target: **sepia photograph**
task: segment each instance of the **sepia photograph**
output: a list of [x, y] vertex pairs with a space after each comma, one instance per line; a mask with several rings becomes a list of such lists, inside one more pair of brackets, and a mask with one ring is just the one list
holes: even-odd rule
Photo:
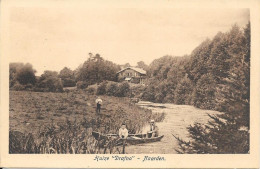
[[[5, 90], [8, 90], [8, 112], [4, 112], [8, 117], [8, 155], [53, 154], [94, 154], [92, 161], [100, 162], [111, 159], [125, 161], [139, 160], [144, 161], [170, 161], [169, 157], [163, 155], [182, 154], [213, 154], [248, 155], [252, 153], [251, 127], [251, 120], [260, 116], [252, 116], [252, 87], [251, 29], [252, 11], [250, 7], [194, 8], [185, 7], [167, 8], [145, 5], [136, 7], [130, 6], [104, 6], [93, 7], [83, 4], [87, 1], [42, 1], [38, 5], [28, 0], [18, 5], [14, 2], [6, 11], [7, 15], [2, 23], [6, 23], [8, 32], [5, 36], [8, 47], [2, 49], [8, 53], [5, 64], [8, 69], [6, 75], [9, 85]], [[144, 155], [139, 158], [133, 155]]]

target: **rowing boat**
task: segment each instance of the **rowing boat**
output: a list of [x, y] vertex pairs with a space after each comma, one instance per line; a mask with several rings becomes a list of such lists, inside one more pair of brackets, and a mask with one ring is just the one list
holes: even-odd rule
[[[127, 144], [133, 145], [140, 144], [155, 142], [160, 141], [164, 136], [164, 135], [156, 137], [148, 138], [147, 139], [146, 134], [129, 134], [127, 138], [126, 139]], [[118, 137], [118, 135], [116, 134], [104, 134], [97, 132], [93, 131], [92, 134], [97, 140], [106, 139], [110, 137]], [[119, 139], [117, 145], [121, 145], [123, 143], [123, 139]]]
[[[117, 134], [101, 134], [103, 133], [93, 131], [92, 134], [95, 138], [95, 139], [99, 140], [97, 139], [102, 139], [110, 137], [119, 137], [119, 135]], [[127, 136], [131, 137], [135, 137], [142, 138], [146, 137], [146, 134], [130, 134]]]

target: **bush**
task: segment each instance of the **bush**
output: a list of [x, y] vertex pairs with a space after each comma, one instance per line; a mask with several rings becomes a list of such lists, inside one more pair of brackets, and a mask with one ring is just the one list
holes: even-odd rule
[[131, 93], [131, 97], [140, 98], [142, 97], [140, 96], [142, 96], [145, 89], [145, 86], [141, 84], [137, 84], [139, 85], [134, 85], [130, 87]]
[[77, 89], [86, 89], [88, 85], [88, 83], [83, 81], [79, 81], [76, 83]]
[[72, 87], [76, 86], [76, 84], [75, 80], [68, 78], [64, 78], [63, 80], [62, 78], [62, 83], [64, 87]]
[[55, 126], [52, 124], [44, 128], [38, 135], [26, 134], [16, 131], [9, 131], [9, 153], [12, 154], [96, 154], [98, 149], [97, 148], [96, 140], [91, 136], [90, 129], [86, 128], [81, 122], [72, 122], [67, 120], [67, 122], [60, 125]]
[[93, 86], [95, 85], [90, 85], [92, 86], [89, 86], [86, 90], [88, 94], [95, 95], [97, 91], [97, 87]]
[[128, 82], [124, 82], [119, 84], [116, 96], [121, 97], [127, 97], [129, 95], [130, 91], [130, 84], [129, 86]]
[[18, 91], [25, 90], [25, 86], [20, 84], [21, 83], [17, 82], [13, 85], [12, 89]]
[[106, 94], [106, 87], [108, 82], [106, 81], [104, 81], [101, 83], [100, 84], [97, 88], [97, 95], [102, 95]]
[[116, 96], [118, 85], [116, 82], [108, 82], [106, 88], [106, 94], [109, 96]]
[[141, 97], [143, 100], [147, 100], [153, 102], [155, 101], [155, 91], [154, 93], [155, 90], [153, 85], [148, 85], [150, 86], [147, 86], [143, 93]]
[[58, 76], [58, 73], [53, 71], [45, 71], [44, 74], [42, 74], [37, 85], [37, 87], [43, 89], [45, 93], [46, 92], [62, 92], [63, 90], [63, 86], [61, 80]]

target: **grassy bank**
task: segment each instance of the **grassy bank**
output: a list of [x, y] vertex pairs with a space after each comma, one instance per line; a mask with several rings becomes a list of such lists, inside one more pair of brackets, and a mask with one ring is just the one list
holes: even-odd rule
[[95, 102], [96, 96], [92, 95], [88, 95], [83, 91], [74, 91], [66, 93], [44, 93], [32, 92], [10, 91], [10, 110], [9, 114], [10, 122], [10, 153], [96, 153], [97, 146], [91, 134], [93, 130], [105, 133], [117, 133], [118, 130], [122, 122], [126, 123], [130, 133], [138, 133], [145, 124], [151, 119], [158, 121], [162, 120], [162, 114], [153, 114], [151, 111], [143, 109], [131, 103], [129, 98], [121, 98], [105, 96], [101, 96], [103, 103], [101, 111], [101, 115], [97, 115], [95, 111]]

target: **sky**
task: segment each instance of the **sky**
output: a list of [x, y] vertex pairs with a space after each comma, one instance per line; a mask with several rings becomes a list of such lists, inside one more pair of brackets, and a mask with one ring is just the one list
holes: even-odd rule
[[179, 56], [189, 54], [203, 41], [207, 38], [213, 38], [219, 31], [224, 32], [229, 31], [232, 25], [236, 24], [243, 27], [249, 22], [249, 10], [245, 9], [192, 9], [150, 8], [109, 8], [103, 9], [85, 8], [42, 8], [18, 7], [12, 9], [10, 13], [9, 29], [10, 45], [10, 53], [9, 62], [16, 62], [31, 63], [39, 76], [45, 70], [50, 70], [59, 71], [66, 66], [73, 70], [87, 60], [90, 52], [94, 54], [99, 53], [103, 58], [119, 64], [129, 63], [134, 66], [139, 61], [143, 61], [148, 65], [154, 60], [166, 55]]

